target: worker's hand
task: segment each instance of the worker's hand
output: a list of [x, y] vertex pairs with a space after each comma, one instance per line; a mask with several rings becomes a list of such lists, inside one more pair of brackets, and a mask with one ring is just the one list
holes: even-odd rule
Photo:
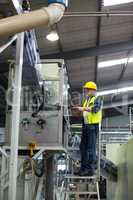
[[74, 110], [78, 110], [79, 107], [78, 106], [74, 106], [70, 109]]
[[82, 107], [74, 107], [75, 109], [81, 112], [85, 111], [84, 110], [84, 108]]
[[84, 108], [82, 107], [78, 107], [78, 110], [81, 112], [85, 111], [84, 110]]
[[86, 107], [85, 106], [84, 111], [91, 112], [91, 109]]
[[77, 106], [79, 107], [73, 107], [74, 110], [77, 110], [81, 112], [88, 111], [86, 112], [91, 112], [91, 109], [86, 107], [85, 108], [81, 107]]
[[84, 108], [83, 107], [75, 106], [77, 107], [73, 107], [73, 109], [78, 111], [83, 112], [84, 110]]

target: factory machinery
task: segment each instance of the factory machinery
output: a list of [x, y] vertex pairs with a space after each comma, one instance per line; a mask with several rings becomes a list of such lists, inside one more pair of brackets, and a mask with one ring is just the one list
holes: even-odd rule
[[[43, 80], [41, 83], [41, 87], [29, 85], [30, 86], [23, 87], [21, 94], [21, 100], [19, 126], [18, 164], [17, 175], [17, 198], [27, 200], [34, 199], [41, 200], [39, 199], [62, 200], [73, 200], [89, 198], [94, 198], [100, 200], [99, 183], [106, 179], [114, 181], [117, 181], [117, 168], [111, 161], [107, 159], [103, 148], [108, 144], [117, 142], [120, 143], [127, 142], [123, 137], [123, 142], [115, 138], [116, 136], [115, 132], [110, 132], [106, 130], [99, 131], [99, 135], [97, 147], [97, 158], [98, 162], [96, 164], [97, 168], [96, 173], [93, 177], [85, 177], [75, 176], [74, 173], [80, 168], [80, 155], [79, 148], [81, 132], [81, 124], [70, 124], [70, 113], [68, 88], [69, 88], [67, 72], [64, 60], [58, 59], [56, 60], [41, 60], [37, 67], [40, 68], [40, 73]], [[4, 137], [1, 143], [3, 143], [1, 151], [2, 152], [1, 163], [1, 199], [8, 199], [8, 194], [10, 166], [11, 127], [13, 111], [11, 104], [7, 105], [6, 120], [6, 124]], [[9, 72], [9, 85], [12, 89], [14, 82], [14, 67], [12, 66]], [[128, 135], [127, 141], [130, 138], [131, 134], [130, 130], [126, 132]]]
[[[33, 12], [29, 12], [29, 7], [17, 7], [16, 10], [19, 15], [0, 20], [0, 36], [11, 35], [19, 33], [12, 38], [9, 43], [2, 47], [0, 53], [15, 41], [15, 45], [16, 55], [13, 61], [10, 62], [9, 73], [6, 111], [6, 123], [4, 128], [1, 128], [0, 137], [1, 166], [0, 185], [0, 200], [70, 200], [89, 199], [93, 198], [100, 200], [99, 183], [103, 177], [117, 182], [117, 167], [111, 161], [107, 160], [104, 151], [101, 147], [109, 143], [112, 136], [108, 136], [108, 131], [103, 133], [100, 129], [97, 147], [97, 158], [98, 162], [96, 164], [97, 168], [96, 173], [93, 177], [84, 177], [74, 176], [74, 172], [79, 168], [80, 164], [79, 148], [81, 129], [79, 135], [74, 129], [74, 125], [70, 124], [70, 109], [68, 95], [68, 90], [69, 86], [66, 66], [64, 60], [41, 60], [38, 51], [34, 30], [26, 31], [35, 27], [47, 25], [52, 25], [58, 22], [62, 17], [67, 6], [67, 1], [63, 0], [48, 0], [49, 6]], [[24, 34], [18, 32], [27, 31]], [[129, 130], [129, 138], [131, 133]]]
[[[69, 120], [70, 111], [68, 102], [68, 87], [69, 89], [68, 78], [64, 60], [41, 60], [37, 67], [40, 68], [40, 73], [43, 80], [40, 88], [30, 85], [22, 88], [21, 97], [21, 106], [19, 124], [19, 134], [18, 157], [17, 182], [17, 198], [22, 199], [60, 199], [67, 199], [83, 197], [86, 195], [96, 195], [100, 200], [99, 187], [98, 183], [101, 176], [100, 165], [102, 169], [102, 175], [115, 180], [117, 176], [117, 169], [114, 164], [103, 157], [101, 159], [100, 149], [101, 145], [99, 136], [97, 157], [98, 155], [98, 171], [94, 177], [84, 177], [74, 176], [74, 172], [77, 170], [80, 163], [79, 151], [80, 135], [77, 131], [75, 125], [70, 125], [70, 118]], [[6, 116], [6, 125], [3, 139], [1, 142], [2, 146], [1, 153], [2, 151], [1, 164], [1, 199], [8, 199], [9, 176], [10, 158], [11, 132], [12, 128], [11, 127], [13, 111], [10, 101], [8, 102]], [[9, 88], [13, 88], [14, 80], [14, 74], [15, 70], [12, 64], [9, 71]], [[83, 188], [80, 187], [82, 183]], [[9, 92], [9, 97], [11, 96]], [[78, 189], [78, 191], [73, 190]]]
[[[63, 60], [41, 60], [40, 67], [43, 80], [41, 84], [41, 89], [31, 86], [24, 87], [21, 94], [21, 105], [19, 125], [19, 135], [18, 158], [17, 183], [17, 199], [23, 199], [27, 200], [34, 199], [53, 199], [51, 190], [53, 184], [54, 188], [54, 168], [55, 156], [62, 153], [67, 153], [66, 146], [66, 136], [68, 135], [69, 129], [68, 113], [68, 79], [66, 70], [65, 65]], [[2, 161], [1, 172], [2, 176], [1, 183], [1, 190], [2, 200], [6, 199], [9, 184], [8, 180], [9, 172], [9, 162], [11, 139], [11, 126], [13, 113], [12, 108], [9, 104], [7, 107], [6, 119], [5, 136], [3, 145], [3, 149], [5, 153], [2, 157]], [[10, 87], [13, 83], [13, 69], [12, 67], [9, 73]], [[51, 192], [44, 192], [50, 190]]]

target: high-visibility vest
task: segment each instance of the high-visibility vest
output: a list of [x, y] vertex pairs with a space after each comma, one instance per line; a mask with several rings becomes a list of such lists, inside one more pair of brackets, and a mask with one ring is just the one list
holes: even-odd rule
[[[93, 112], [88, 112], [88, 124], [96, 124], [101, 123], [102, 119], [102, 109], [100, 109], [97, 113]], [[83, 108], [87, 107], [87, 108], [91, 109], [94, 105], [95, 101], [97, 98], [97, 96], [92, 97], [90, 100], [85, 100], [84, 105], [83, 103]]]

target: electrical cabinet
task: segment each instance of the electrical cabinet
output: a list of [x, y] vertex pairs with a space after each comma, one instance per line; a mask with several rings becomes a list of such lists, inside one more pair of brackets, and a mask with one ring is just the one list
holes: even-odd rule
[[[28, 95], [23, 93], [21, 99], [21, 105], [20, 120], [19, 129], [20, 127], [19, 136], [19, 146], [27, 146], [29, 143], [34, 142], [40, 146], [47, 145], [64, 145], [64, 135], [66, 131], [67, 133], [67, 128], [64, 129], [65, 123], [63, 123], [64, 117], [68, 112], [68, 80], [65, 67], [64, 66], [64, 61], [55, 60], [53, 61], [50, 60], [46, 61], [46, 60], [39, 64], [40, 69], [43, 79], [42, 86], [43, 90], [39, 91], [34, 90], [33, 89], [31, 93], [30, 87]], [[6, 117], [6, 145], [10, 144], [11, 137], [10, 133], [12, 121], [12, 111], [8, 109]]]

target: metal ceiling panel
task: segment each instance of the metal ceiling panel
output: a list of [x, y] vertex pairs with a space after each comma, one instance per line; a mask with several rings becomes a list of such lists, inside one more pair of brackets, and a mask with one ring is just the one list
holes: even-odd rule
[[93, 57], [89, 57], [91, 58], [79, 59], [81, 58], [69, 61], [68, 62], [68, 67], [70, 82], [73, 90], [74, 89], [80, 88], [82, 84], [85, 84], [83, 83], [90, 80], [94, 80], [95, 63], [95, 58]]
[[127, 80], [125, 81], [133, 80], [133, 63], [128, 63], [126, 67], [126, 69], [122, 80]]
[[119, 66], [115, 66], [110, 68], [107, 68], [99, 69], [98, 74], [98, 83], [100, 86], [101, 87], [105, 87], [107, 84], [108, 86], [114, 84], [118, 84], [119, 82], [119, 78], [122, 70], [122, 66], [120, 64]]
[[[96, 43], [97, 27], [97, 18], [84, 17], [76, 18], [71, 17], [71, 18], [64, 17], [58, 25], [58, 30], [60, 37], [61, 46], [63, 51], [68, 51], [92, 47], [95, 47]], [[133, 32], [133, 17], [106, 17], [102, 19], [101, 24], [100, 43], [101, 45], [108, 44], [123, 42], [132, 40]], [[81, 59], [79, 55], [79, 59], [75, 59], [68, 62], [68, 68], [70, 81], [73, 88], [80, 88], [85, 81], [94, 79], [95, 69], [95, 57], [90, 57], [82, 58]], [[59, 47], [59, 43], [57, 42], [52, 43], [46, 40], [46, 36], [50, 30], [50, 28], [38, 28], [36, 31], [37, 38], [40, 54], [41, 56], [50, 54], [59, 53], [60, 49]], [[98, 80], [100, 85], [111, 84], [117, 82], [121, 73], [122, 66], [118, 66], [108, 69], [102, 69], [98, 70]], [[77, 0], [73, 0], [69, 2], [69, 6], [68, 10], [69, 12], [73, 11], [98, 11], [98, 0], [83, 0], [85, 1]], [[98, 61], [103, 61], [115, 59], [119, 59], [124, 57], [127, 55], [127, 51], [123, 51], [118, 53], [100, 56]], [[43, 6], [47, 6], [47, 0], [31, 0], [30, 2], [33, 10], [39, 8]], [[133, 10], [133, 4], [127, 4], [123, 5], [111, 7], [112, 10], [123, 10], [127, 11], [129, 10]], [[128, 65], [122, 80], [130, 80], [132, 76], [132, 67]], [[3, 53], [0, 56], [1, 61], [11, 58], [10, 48]], [[0, 45], [7, 41], [7, 38], [4, 42], [3, 38], [1, 42], [0, 40]]]
[[127, 51], [122, 51], [124, 52], [120, 52], [112, 54], [108, 54], [105, 56], [106, 55], [99, 56], [99, 62], [103, 62], [112, 60], [125, 58], [127, 55]]
[[[132, 27], [133, 21], [133, 17], [131, 16], [116, 16], [114, 17], [102, 17], [101, 24], [101, 44], [107, 44], [124, 41], [128, 41], [128, 40], [132, 39], [133, 31], [133, 25]], [[118, 6], [113, 6], [109, 8], [112, 11], [132, 11], [133, 9], [133, 3], [128, 3], [130, 4], [122, 4]], [[105, 11], [107, 8], [108, 7], [105, 7]]]
[[104, 44], [110, 44], [123, 41], [127, 41], [132, 39], [133, 32], [133, 28], [132, 23], [125, 23], [127, 24], [121, 23], [123, 24], [114, 25], [116, 26], [111, 26], [107, 28], [101, 28], [101, 42], [99, 42], [103, 45]]
[[[120, 76], [122, 72], [122, 70], [125, 65], [125, 63], [122, 63], [124, 64], [108, 67], [102, 68], [98, 70], [98, 82], [100, 85], [109, 84], [107, 85], [114, 83], [118, 83], [122, 81], [128, 81], [132, 80], [133, 74], [133, 63], [131, 63], [127, 64], [126, 69], [123, 76], [121, 80], [120, 81]], [[107, 55], [106, 57], [104, 56], [100, 56], [99, 58], [99, 62], [106, 61], [110, 61], [108, 60], [113, 61], [111, 60], [126, 58], [128, 56], [128, 52], [127, 51], [125, 52], [120, 52], [115, 54]], [[130, 55], [131, 57], [133, 56], [131, 55]]]

